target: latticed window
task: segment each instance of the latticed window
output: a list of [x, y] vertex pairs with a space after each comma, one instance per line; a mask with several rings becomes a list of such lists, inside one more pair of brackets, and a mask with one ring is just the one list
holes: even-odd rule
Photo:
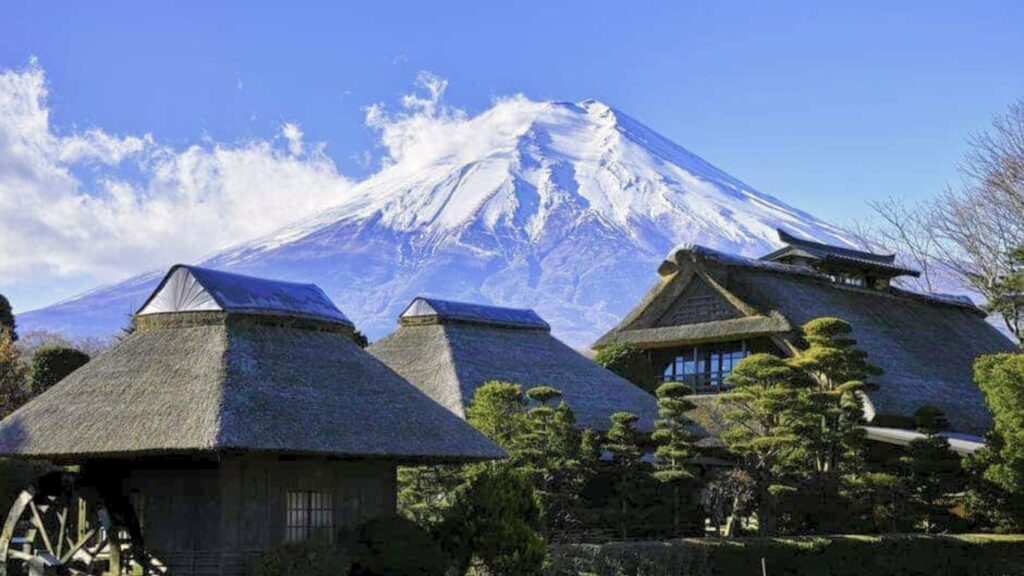
[[285, 538], [287, 542], [297, 542], [309, 539], [313, 536], [331, 537], [334, 525], [333, 508], [333, 493], [324, 491], [289, 491], [286, 496], [286, 529]]
[[663, 381], [683, 382], [691, 386], [698, 392], [714, 392], [728, 386], [726, 381], [734, 367], [749, 353], [745, 341], [695, 347], [686, 350], [671, 360], [664, 370]]

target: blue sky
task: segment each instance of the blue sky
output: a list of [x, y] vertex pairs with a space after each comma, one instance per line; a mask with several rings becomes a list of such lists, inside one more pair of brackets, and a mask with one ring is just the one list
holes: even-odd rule
[[[100, 185], [119, 191], [103, 169], [155, 141], [167, 153], [227, 173], [221, 151], [246, 167], [274, 161], [302, 177], [329, 172], [334, 186], [365, 177], [379, 166], [377, 134], [365, 126], [365, 107], [382, 101], [393, 106], [424, 69], [448, 80], [447, 103], [473, 114], [487, 109], [496, 97], [522, 93], [534, 99], [579, 100], [594, 97], [626, 112], [756, 188], [821, 217], [842, 223], [868, 215], [866, 201], [896, 195], [913, 200], [930, 197], [956, 178], [955, 165], [964, 150], [964, 139], [1024, 92], [1024, 3], [1011, 1], [677, 2], [364, 2], [360, 3], [150, 2], [9, 2], [0, 14], [0, 71], [19, 98], [42, 102], [29, 116], [47, 124], [34, 138], [61, 138], [61, 162], [38, 170], [88, 196]], [[98, 282], [118, 279], [145, 264], [148, 253], [120, 258], [138, 241], [123, 233], [102, 258], [74, 259], [71, 244], [41, 268], [25, 263], [0, 270], [0, 287], [23, 311], [73, 294]], [[3, 197], [5, 150], [0, 147], [0, 208], [32, 210]], [[25, 262], [48, 242], [9, 247]], [[39, 128], [27, 119], [0, 129], [0, 135]], [[300, 152], [305, 165], [294, 165], [282, 148]], [[181, 179], [145, 187], [150, 197]], [[66, 152], [79, 134], [88, 152]], [[123, 169], [116, 180], [131, 183], [131, 169]], [[103, 240], [84, 234], [81, 241], [100, 246]], [[193, 145], [199, 158], [183, 158]]]

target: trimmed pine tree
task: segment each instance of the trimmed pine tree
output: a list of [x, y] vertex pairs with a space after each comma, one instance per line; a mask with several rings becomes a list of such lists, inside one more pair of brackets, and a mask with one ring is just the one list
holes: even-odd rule
[[682, 519], [684, 508], [683, 492], [689, 487], [693, 488], [691, 482], [694, 478], [692, 462], [695, 456], [691, 427], [693, 423], [686, 413], [696, 407], [686, 398], [691, 392], [687, 385], [677, 382], [667, 382], [658, 387], [657, 391], [659, 419], [655, 423], [655, 430], [651, 438], [656, 444], [654, 478], [668, 488], [672, 495], [673, 534], [680, 535], [682, 531]]

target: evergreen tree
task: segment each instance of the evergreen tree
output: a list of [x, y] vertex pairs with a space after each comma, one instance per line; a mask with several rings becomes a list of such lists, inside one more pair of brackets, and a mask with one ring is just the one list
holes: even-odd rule
[[519, 450], [523, 468], [533, 479], [546, 533], [551, 535], [580, 524], [580, 495], [584, 487], [592, 477], [595, 466], [593, 462], [597, 457], [589, 447], [590, 439], [576, 429], [575, 415], [562, 398], [561, 392], [549, 386], [540, 386], [529, 389], [525, 395], [536, 404], [527, 411], [527, 432]]
[[860, 393], [869, 387], [867, 378], [881, 374], [881, 370], [867, 362], [867, 353], [858, 349], [856, 340], [851, 337], [852, 327], [843, 320], [831, 317], [822, 317], [810, 321], [801, 328], [808, 347], [793, 360], [793, 364], [811, 373], [818, 385], [814, 399], [820, 422], [816, 430], [811, 431], [811, 449], [817, 473], [834, 477], [858, 470], [863, 459], [863, 405]]
[[448, 556], [454, 560], [458, 574], [464, 574], [473, 565], [482, 565], [484, 573], [496, 576], [528, 576], [540, 573], [546, 553], [545, 541], [540, 532], [540, 512], [535, 498], [531, 481], [518, 469], [505, 463], [494, 463], [467, 467], [464, 483], [452, 495], [453, 503], [437, 533]]
[[18, 336], [16, 330], [16, 323], [10, 303], [6, 297], [0, 294], [0, 331], [5, 330], [9, 332], [12, 341], [18, 341]]
[[925, 438], [914, 439], [909, 445], [905, 455], [899, 459], [900, 476], [904, 486], [904, 493], [908, 495], [911, 510], [926, 532], [932, 532], [941, 518], [948, 516], [948, 507], [942, 504], [942, 499], [952, 493], [959, 491], [963, 486], [963, 473], [960, 457], [951, 450], [947, 439], [938, 435], [941, 412], [926, 407], [918, 411], [919, 432], [925, 434]]
[[526, 405], [522, 390], [519, 385], [498, 381], [490, 381], [477, 388], [471, 401], [466, 410], [466, 419], [471, 425], [508, 452], [511, 460], [518, 462], [524, 438], [527, 432]]
[[611, 455], [610, 465], [612, 474], [612, 499], [614, 524], [618, 526], [619, 536], [624, 539], [628, 538], [631, 516], [637, 505], [636, 489], [643, 484], [644, 468], [642, 459], [643, 453], [640, 443], [640, 437], [636, 427], [638, 416], [627, 412], [616, 412], [611, 417], [611, 425], [606, 434], [606, 439], [603, 449]]
[[5, 329], [0, 329], [0, 418], [6, 417], [30, 399], [25, 386], [26, 371], [20, 359], [20, 353], [12, 338], [12, 333]]
[[776, 499], [783, 492], [792, 491], [792, 476], [800, 467], [805, 457], [806, 442], [801, 436], [813, 416], [813, 405], [809, 400], [809, 390], [814, 385], [806, 373], [777, 357], [767, 354], [755, 354], [745, 358], [733, 369], [729, 380], [735, 389], [721, 400], [730, 407], [725, 416], [727, 424], [722, 436], [730, 451], [739, 458], [741, 466], [753, 480], [754, 498], [761, 536], [774, 534], [776, 522]]
[[685, 384], [675, 382], [667, 382], [658, 387], [657, 391], [659, 418], [655, 423], [655, 430], [651, 438], [656, 444], [654, 478], [670, 488], [672, 494], [673, 518], [673, 533], [680, 535], [682, 524], [683, 504], [682, 493], [689, 481], [695, 477], [692, 471], [692, 460], [695, 455], [693, 445], [693, 436], [690, 428], [693, 424], [686, 414], [695, 407], [686, 397], [691, 391]]
[[71, 347], [56, 345], [50, 345], [39, 348], [32, 357], [30, 370], [32, 383], [31, 389], [33, 394], [42, 393], [77, 369], [86, 364], [90, 359], [89, 355]]
[[974, 460], [984, 463], [982, 474], [984, 479], [994, 484], [1011, 495], [1024, 495], [1024, 393], [1024, 354], [998, 354], [979, 357], [974, 366], [975, 379], [982, 391], [987, 405], [993, 417], [994, 424], [985, 446], [974, 455]]
[[988, 293], [989, 297], [985, 308], [991, 314], [998, 315], [1003, 319], [1006, 326], [1017, 338], [1019, 343], [1024, 347], [1024, 246], [1020, 246], [1006, 254], [1008, 272], [991, 283]]

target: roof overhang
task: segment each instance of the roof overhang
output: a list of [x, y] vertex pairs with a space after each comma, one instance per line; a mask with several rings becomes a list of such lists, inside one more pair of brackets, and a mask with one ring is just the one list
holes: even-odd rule
[[[925, 434], [916, 431], [894, 428], [870, 426], [863, 426], [867, 439], [879, 442], [900, 446], [909, 446], [912, 441], [927, 438]], [[941, 432], [938, 435], [947, 438], [951, 450], [956, 453], [962, 455], [972, 454], [985, 445], [982, 438], [965, 434]]]
[[594, 344], [597, 348], [615, 344], [627, 344], [644, 348], [661, 348], [717, 342], [754, 337], [780, 335], [790, 333], [793, 329], [787, 319], [780, 314], [773, 312], [766, 316], [762, 315], [685, 325], [618, 331], [607, 334]]

